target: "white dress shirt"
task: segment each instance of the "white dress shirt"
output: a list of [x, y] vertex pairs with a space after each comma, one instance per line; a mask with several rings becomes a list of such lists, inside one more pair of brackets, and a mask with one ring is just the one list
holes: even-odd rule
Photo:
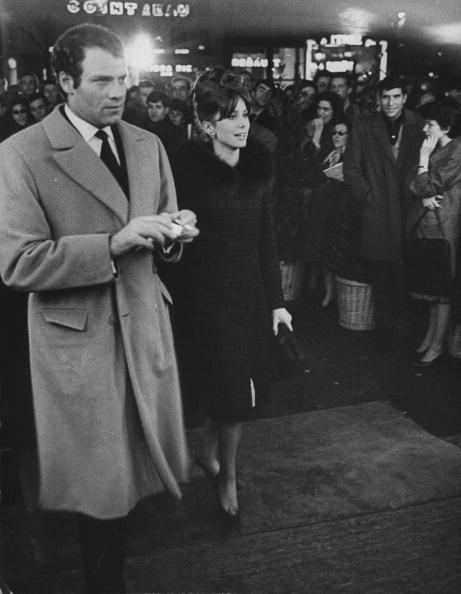
[[[71, 122], [81, 135], [90, 147], [99, 157], [101, 152], [102, 141], [94, 135], [100, 130], [100, 129], [77, 116], [66, 103], [64, 108], [67, 116]], [[109, 144], [120, 166], [120, 159], [115, 141], [111, 127], [109, 126], [101, 129], [107, 132]]]

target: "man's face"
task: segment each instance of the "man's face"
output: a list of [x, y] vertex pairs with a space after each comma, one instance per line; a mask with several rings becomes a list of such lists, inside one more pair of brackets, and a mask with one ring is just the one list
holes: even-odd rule
[[343, 77], [332, 77], [330, 84], [330, 90], [335, 93], [344, 101], [348, 97], [349, 93], [349, 88], [346, 79]]
[[317, 91], [319, 94], [324, 92], [328, 90], [329, 83], [330, 81], [329, 76], [319, 76], [316, 83], [317, 89]]
[[182, 111], [171, 109], [168, 114], [171, 121], [174, 125], [179, 126], [185, 121], [184, 114]]
[[76, 89], [72, 77], [63, 72], [60, 73], [60, 81], [63, 89], [67, 94], [68, 105], [77, 116], [99, 128], [114, 124], [120, 120], [123, 112], [126, 89], [125, 82], [127, 74], [125, 61], [123, 57], [114, 56], [107, 51], [96, 47], [86, 48], [85, 58], [82, 63], [82, 72], [80, 85]]
[[35, 122], [40, 122], [47, 114], [47, 107], [46, 103], [44, 99], [40, 97], [30, 102], [29, 107], [29, 111], [32, 117]]
[[21, 79], [19, 84], [20, 90], [23, 95], [29, 96], [35, 93], [37, 89], [36, 86], [36, 82], [35, 78], [31, 75], [24, 75]]
[[403, 110], [407, 97], [408, 96], [402, 92], [404, 91], [400, 88], [396, 88], [389, 90], [383, 90], [381, 93], [380, 99], [382, 111], [385, 115], [385, 116], [391, 120], [398, 118], [401, 114]]
[[162, 102], [158, 101], [159, 102], [149, 102], [147, 105], [147, 111], [149, 119], [153, 122], [159, 122], [165, 119], [169, 111], [168, 107], [164, 106]]
[[272, 95], [272, 91], [270, 87], [264, 84], [259, 84], [256, 88], [254, 94], [254, 101], [255, 105], [263, 108], [269, 105]]
[[301, 89], [299, 94], [297, 103], [300, 110], [305, 110], [309, 109], [312, 105], [316, 94], [316, 90], [312, 87], [308, 86]]
[[59, 95], [58, 93], [58, 89], [57, 85], [50, 83], [48, 83], [44, 85], [43, 89], [43, 93], [45, 96], [47, 100], [49, 105], [53, 106], [57, 104]]
[[179, 99], [187, 103], [189, 96], [189, 89], [187, 83], [184, 81], [173, 81], [171, 84], [171, 97], [175, 99]]
[[147, 98], [155, 89], [153, 85], [151, 86], [141, 86], [139, 89], [139, 99], [145, 107], [146, 105], [147, 107]]

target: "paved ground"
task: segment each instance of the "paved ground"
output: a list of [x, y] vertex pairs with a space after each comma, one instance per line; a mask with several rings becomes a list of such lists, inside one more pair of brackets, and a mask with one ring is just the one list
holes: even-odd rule
[[[411, 343], [392, 352], [383, 352], [373, 332], [351, 331], [339, 327], [336, 303], [324, 308], [320, 305], [320, 296], [315, 293], [303, 296], [288, 306], [293, 313], [296, 335], [306, 355], [304, 369], [296, 376], [280, 380], [275, 384], [273, 400], [264, 414], [269, 418], [381, 400], [389, 401], [427, 431], [456, 445], [461, 446], [461, 360], [445, 356], [435, 366], [421, 370], [410, 365], [414, 357]], [[27, 565], [31, 572], [31, 545], [26, 536], [27, 530], [20, 504], [14, 503], [0, 510], [0, 522], [14, 528], [19, 553], [14, 555], [14, 564], [24, 561], [19, 576]], [[143, 591], [152, 583], [151, 568], [158, 567], [161, 561], [158, 551], [143, 558], [135, 558], [129, 562], [129, 578], [136, 591]], [[51, 572], [42, 588], [15, 591], [52, 593], [77, 592], [81, 584], [81, 574], [77, 569], [60, 574]], [[450, 535], [453, 546], [450, 554], [444, 554], [443, 560], [451, 560], [446, 569], [447, 575], [446, 592], [458, 592], [460, 577], [454, 569], [459, 532]], [[443, 538], [436, 539], [432, 550], [426, 545], [433, 531], [429, 531], [426, 540], [420, 538], [424, 545], [421, 549], [413, 548], [411, 555], [419, 557], [412, 579], [413, 586], [421, 577], [420, 564], [424, 558], [429, 562]], [[445, 521], [434, 507], [443, 504], [436, 502], [417, 512], [427, 514], [434, 513], [433, 526], [439, 521], [442, 532], [452, 525], [452, 519]], [[423, 331], [424, 310], [414, 310], [414, 343]], [[172, 575], [170, 584], [166, 578], [163, 586], [176, 584], [177, 560], [174, 555], [170, 565], [165, 565], [165, 576]], [[423, 591], [399, 589], [386, 583], [381, 590], [370, 583], [369, 592], [386, 592]], [[436, 594], [441, 583], [436, 570], [431, 576], [432, 586], [425, 591]], [[350, 562], [355, 572], [358, 561], [370, 548], [357, 549], [357, 559]], [[383, 559], [380, 552], [375, 565], [371, 564], [370, 576], [375, 574]], [[268, 592], [265, 587], [249, 589], [245, 587], [240, 592]], [[389, 551], [397, 533], [393, 529], [389, 533]], [[13, 551], [3, 542], [3, 559]], [[200, 420], [189, 415], [188, 426], [195, 426]], [[327, 590], [317, 585], [311, 591], [316, 594]], [[389, 559], [389, 567], [396, 567], [396, 558]], [[227, 570], [216, 562], [216, 572]], [[328, 576], [317, 576], [326, 582], [331, 578], [328, 570]], [[401, 580], [403, 574], [397, 573], [391, 579]], [[447, 518], [455, 513], [451, 507], [447, 512]], [[306, 581], [306, 575], [300, 574], [299, 579]], [[181, 556], [186, 553], [180, 549], [176, 553]], [[340, 551], [335, 548], [332, 554], [336, 556]], [[302, 587], [291, 591], [305, 592]], [[237, 551], [241, 545], [238, 540], [235, 545]], [[243, 576], [240, 565], [237, 574]], [[366, 527], [363, 538], [370, 530]], [[287, 549], [292, 551], [291, 540]], [[307, 536], [302, 539], [304, 548]]]

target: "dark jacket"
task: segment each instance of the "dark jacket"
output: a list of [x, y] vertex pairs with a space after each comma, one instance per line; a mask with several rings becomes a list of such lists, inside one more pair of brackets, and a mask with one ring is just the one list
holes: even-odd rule
[[402, 244], [405, 221], [411, 200], [411, 193], [409, 189], [409, 182], [418, 162], [420, 145], [423, 139], [422, 127], [423, 123], [419, 115], [405, 110], [405, 117], [398, 157], [395, 159], [382, 114], [374, 114], [357, 120], [350, 136], [344, 159], [344, 175], [346, 183], [350, 184], [352, 195], [361, 203], [362, 217], [362, 235], [361, 250], [363, 256], [370, 259], [399, 262], [402, 256]]
[[187, 126], [175, 126], [167, 116], [164, 120], [157, 122], [153, 122], [149, 120], [145, 129], [157, 135], [160, 139], [165, 148], [170, 159], [182, 144], [184, 144], [187, 140]]
[[283, 306], [279, 262], [276, 247], [272, 209], [270, 156], [262, 145], [251, 145], [241, 151], [239, 165], [231, 167], [216, 157], [210, 145], [190, 140], [178, 153], [173, 163], [173, 169], [180, 208], [189, 208], [197, 214], [200, 236], [184, 250], [184, 259], [178, 268], [179, 278], [173, 287], [177, 325], [180, 329], [179, 350], [186, 392], [202, 395], [204, 412], [212, 417], [235, 421], [251, 418], [256, 409], [252, 405], [250, 378], [254, 383], [257, 409], [267, 395], [269, 380], [268, 356], [271, 339], [271, 310]]

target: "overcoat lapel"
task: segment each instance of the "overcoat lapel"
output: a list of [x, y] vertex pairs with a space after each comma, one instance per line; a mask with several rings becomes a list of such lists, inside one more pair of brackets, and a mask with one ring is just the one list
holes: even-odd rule
[[104, 164], [73, 127], [60, 113], [59, 108], [56, 109], [42, 122], [44, 129], [54, 150], [52, 157], [61, 170], [117, 215], [122, 224], [126, 224], [128, 219], [128, 200], [116, 180]]
[[[138, 133], [136, 128], [123, 125], [119, 125], [118, 129], [124, 149], [130, 196], [130, 218], [145, 215], [147, 211], [152, 214], [152, 196], [155, 192], [152, 186], [152, 170], [154, 163], [147, 149], [145, 138], [142, 133]], [[146, 187], [152, 190], [146, 192]]]
[[396, 165], [396, 160], [392, 151], [392, 147], [389, 141], [387, 132], [385, 126], [384, 122], [382, 120], [381, 116], [378, 115], [375, 119], [372, 124], [371, 129], [372, 134], [380, 145], [382, 147], [383, 151], [393, 164]]
[[404, 166], [408, 156], [412, 151], [412, 145], [415, 141], [415, 137], [421, 126], [421, 122], [418, 122], [414, 117], [413, 119], [412, 114], [407, 111], [405, 113], [405, 122], [403, 127], [401, 143], [399, 151], [398, 162], [399, 170]]

